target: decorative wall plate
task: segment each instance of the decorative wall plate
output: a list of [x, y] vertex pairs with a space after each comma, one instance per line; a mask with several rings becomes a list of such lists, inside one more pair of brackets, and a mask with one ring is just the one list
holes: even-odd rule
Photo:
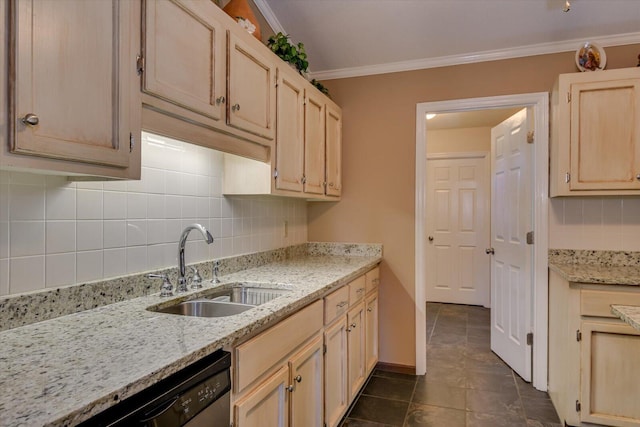
[[575, 61], [577, 66], [580, 71], [594, 71], [603, 70], [606, 65], [606, 54], [603, 48], [601, 48], [598, 44], [591, 42], [586, 42], [577, 49], [575, 56]]

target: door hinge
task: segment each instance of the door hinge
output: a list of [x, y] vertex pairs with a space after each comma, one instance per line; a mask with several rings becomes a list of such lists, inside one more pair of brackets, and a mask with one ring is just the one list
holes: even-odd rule
[[529, 245], [533, 245], [534, 243], [534, 231], [530, 231], [526, 233], [526, 243]]
[[527, 333], [526, 340], [527, 345], [532, 346], [533, 344], [533, 333], [531, 332], [529, 333]]
[[325, 344], [323, 344], [323, 355], [326, 355], [327, 351], [327, 345]]
[[528, 131], [527, 136], [527, 143], [532, 144], [534, 143], [535, 137], [535, 133], [532, 129], [531, 131]]
[[569, 183], [571, 178], [570, 172], [566, 172], [565, 177], [565, 183]]
[[575, 405], [576, 412], [580, 412], [581, 410], [581, 404], [579, 400], [576, 400]]
[[136, 64], [137, 74], [140, 75], [144, 72], [144, 57], [140, 54], [138, 54], [136, 58]]
[[577, 330], [576, 333], [576, 341], [579, 342], [582, 340], [582, 334], [580, 330]]
[[274, 175], [274, 179], [276, 179], [277, 181], [278, 175], [278, 171], [276, 168], [274, 171], [273, 177]]
[[571, 92], [567, 92], [567, 103], [571, 102]]
[[130, 135], [130, 154], [133, 150], [135, 145], [135, 141], [133, 136], [131, 132]]

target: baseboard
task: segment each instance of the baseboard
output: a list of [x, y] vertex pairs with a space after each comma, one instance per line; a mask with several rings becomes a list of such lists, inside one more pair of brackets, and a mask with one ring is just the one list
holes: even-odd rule
[[392, 372], [404, 374], [415, 375], [416, 367], [411, 365], [394, 364], [392, 363], [378, 362], [376, 365], [376, 369]]

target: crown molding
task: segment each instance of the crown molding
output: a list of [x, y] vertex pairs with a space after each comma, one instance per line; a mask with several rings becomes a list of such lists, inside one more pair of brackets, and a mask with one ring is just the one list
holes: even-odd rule
[[287, 34], [283, 27], [276, 16], [273, 11], [267, 3], [266, 0], [253, 0], [255, 5], [260, 11], [263, 16], [275, 33], [282, 32], [283, 34]]
[[310, 73], [312, 78], [323, 80], [365, 76], [415, 70], [499, 60], [571, 51], [574, 51], [587, 40], [596, 42], [604, 47], [640, 43], [640, 32], [606, 36], [576, 39], [559, 42], [545, 43], [520, 47], [479, 52], [472, 54], [455, 55], [433, 58], [428, 58], [367, 66], [338, 69]]

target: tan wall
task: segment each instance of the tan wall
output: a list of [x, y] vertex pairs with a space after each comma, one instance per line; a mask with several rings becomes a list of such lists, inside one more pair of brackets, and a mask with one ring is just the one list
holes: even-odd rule
[[[415, 124], [416, 104], [423, 102], [548, 91], [559, 73], [575, 72], [573, 51], [565, 53], [363, 77], [340, 79], [325, 82], [333, 98], [343, 108], [343, 197], [340, 203], [310, 203], [308, 214], [308, 233], [310, 241], [378, 242], [384, 244], [384, 258], [381, 269], [380, 306], [381, 362], [415, 365], [414, 271], [415, 267], [415, 216]], [[640, 44], [606, 48], [609, 69], [636, 66]]]
[[490, 151], [491, 143], [491, 127], [475, 127], [473, 128], [445, 129], [439, 130], [427, 130], [427, 154], [458, 152], [471, 152]]

